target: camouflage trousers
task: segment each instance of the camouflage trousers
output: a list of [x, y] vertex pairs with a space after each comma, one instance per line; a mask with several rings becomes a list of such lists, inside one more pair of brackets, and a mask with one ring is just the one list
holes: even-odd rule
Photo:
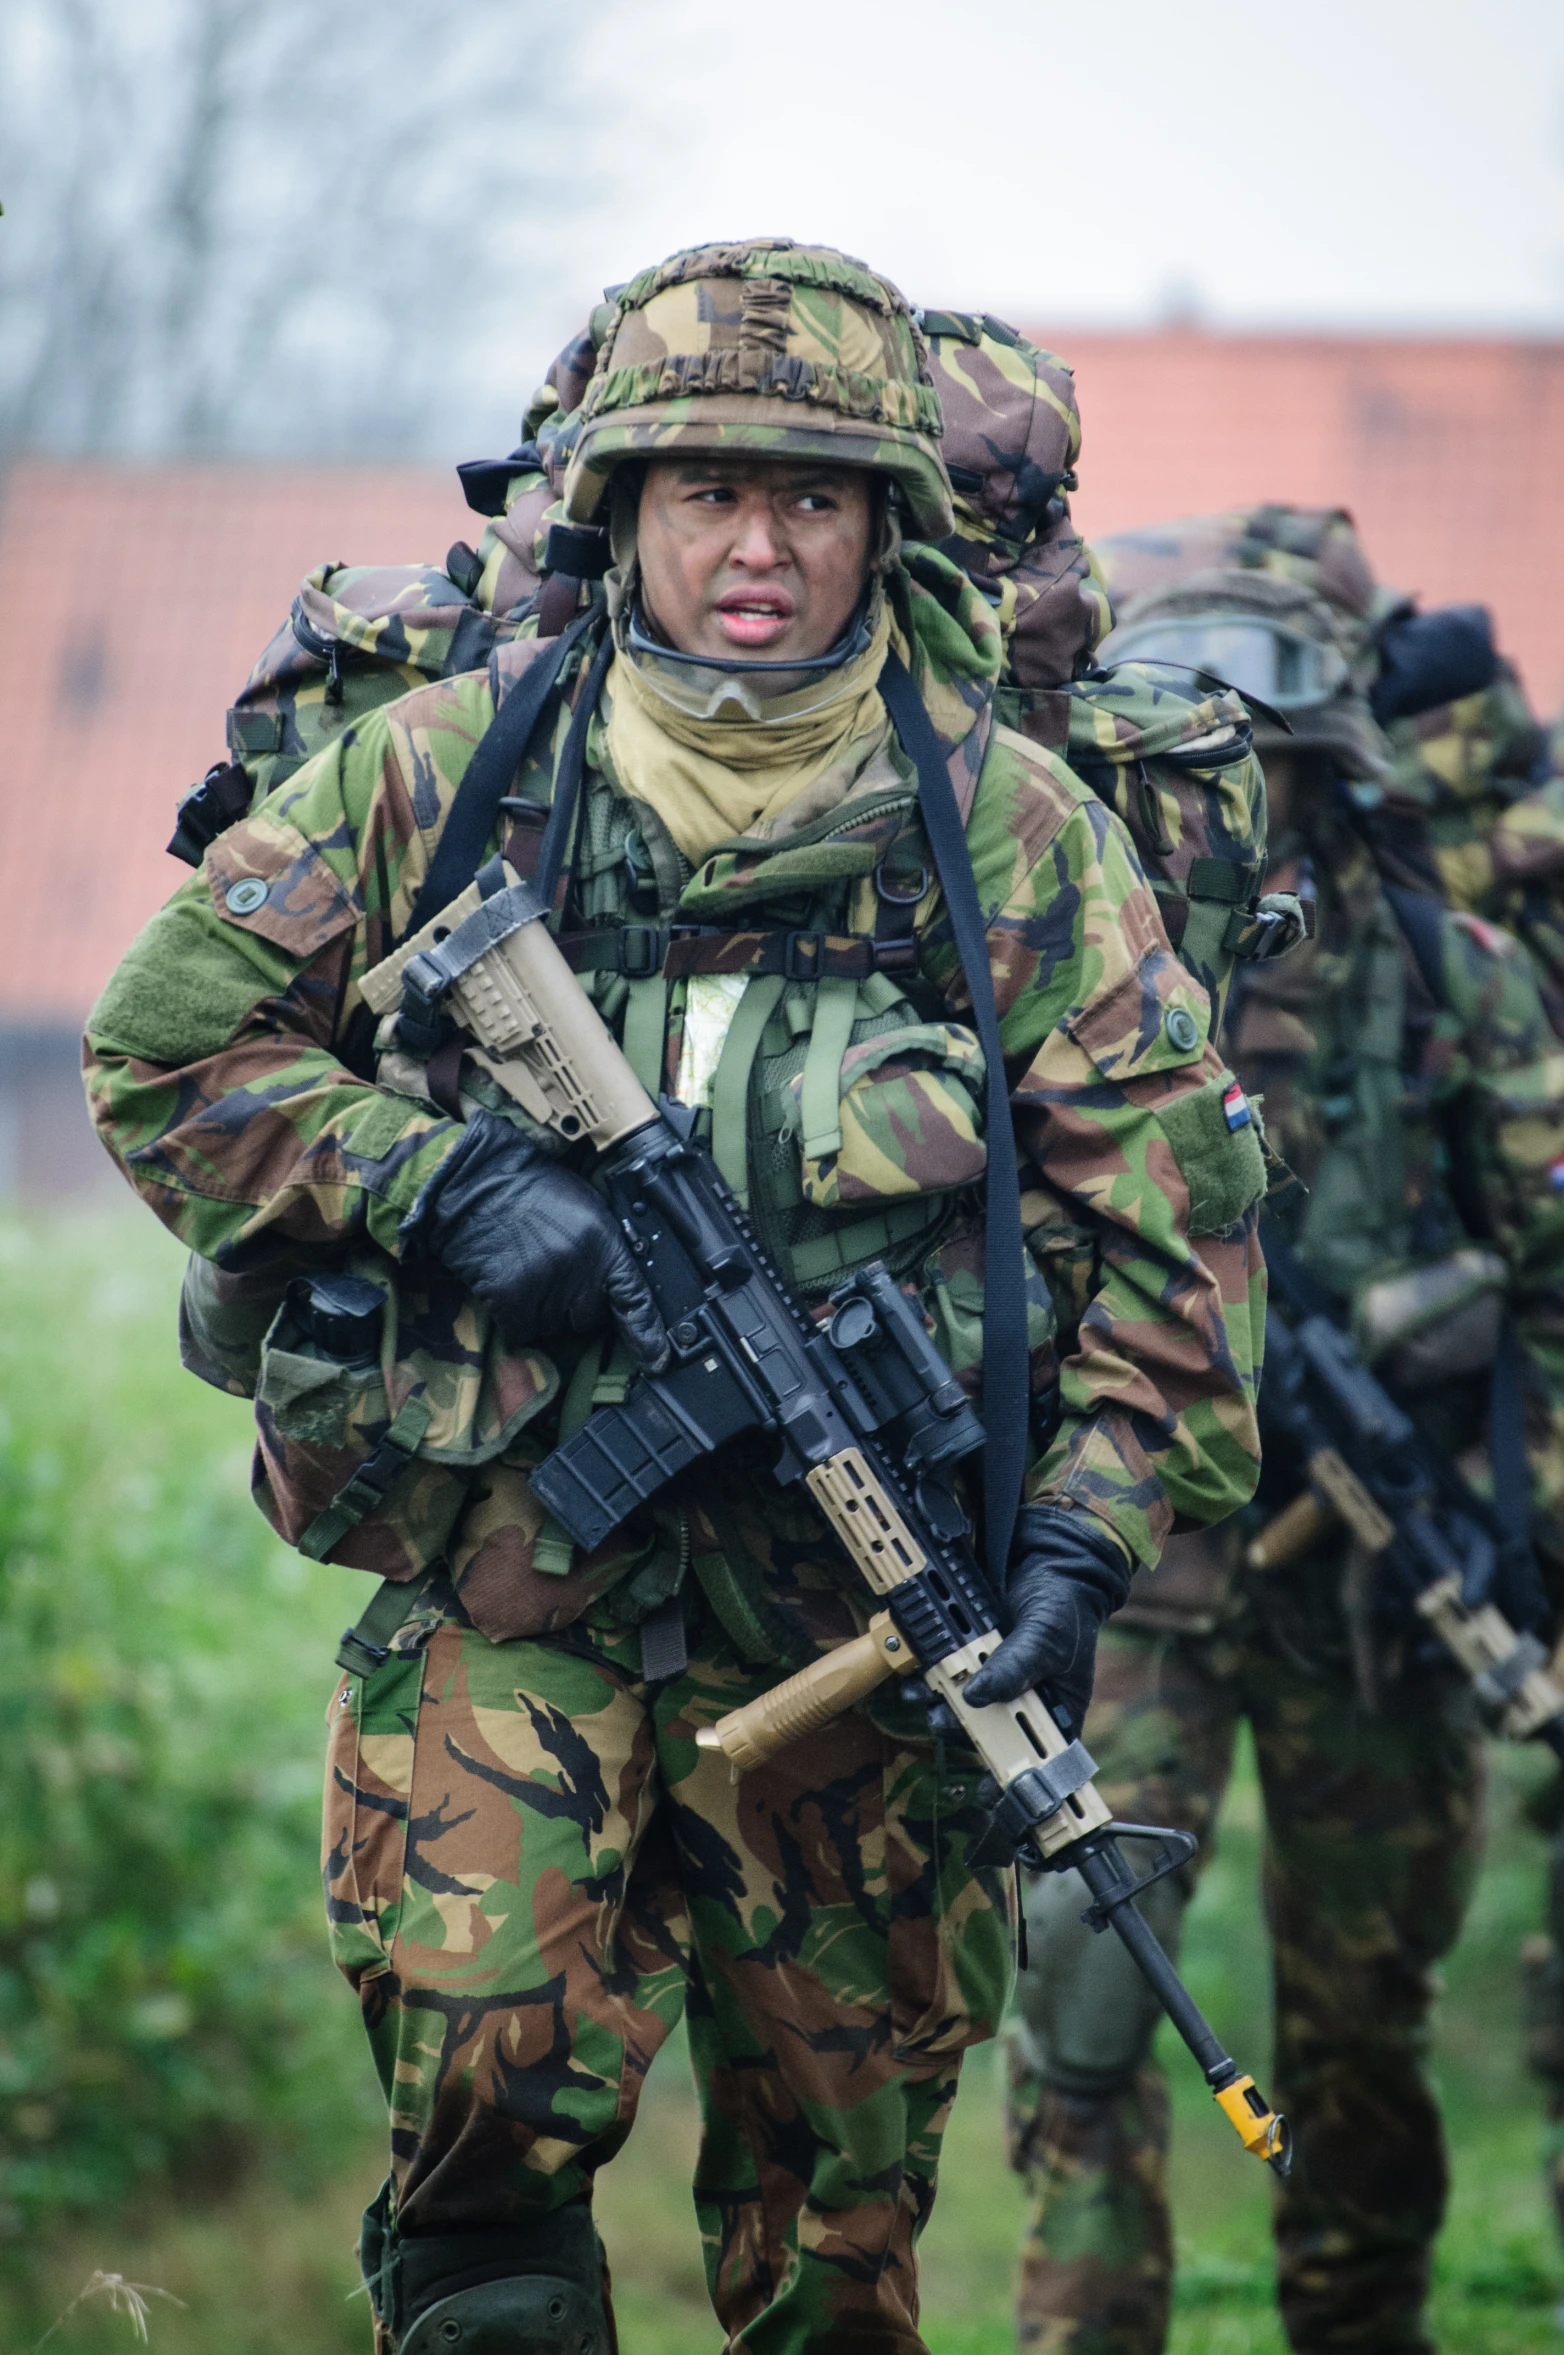
[[938, 2155], [964, 2048], [997, 2032], [1012, 1982], [1011, 1876], [972, 1874], [964, 1858], [977, 1821], [976, 1767], [948, 1771], [934, 1747], [896, 1740], [859, 1711], [742, 1778], [694, 1732], [778, 1678], [744, 1665], [710, 1621], [700, 1626], [688, 1670], [661, 1685], [642, 1682], [637, 1632], [496, 1643], [446, 1620], [419, 1653], [341, 1681], [332, 1704], [325, 1818], [325, 1876], [335, 1957], [358, 1993], [390, 2111], [395, 2229], [405, 2237], [524, 2225], [590, 2196], [596, 2170], [625, 2144], [650, 2062], [685, 2012], [703, 2125], [694, 2192], [711, 2299], [731, 2347], [782, 2355], [866, 2349], [920, 2355], [915, 2249], [934, 2197]]
[[[1265, 1815], [1264, 1894], [1274, 1960], [1276, 2047], [1270, 2091], [1293, 2123], [1298, 2160], [1276, 2210], [1279, 2304], [1295, 2350], [1425, 2350], [1420, 2318], [1448, 2183], [1443, 2137], [1426, 2061], [1435, 1963], [1455, 1941], [1475, 1880], [1481, 1828], [1481, 1754], [1463, 1694], [1442, 1678], [1392, 1689], [1372, 1714], [1359, 1707], [1348, 1682], [1287, 1655], [1251, 1620], [1205, 1638], [1108, 1630], [1085, 1734], [1105, 1796], [1120, 1819], [1173, 1825], [1195, 1834], [1207, 1859], [1240, 1718], [1250, 1720]], [[1166, 2338], [1174, 2262], [1165, 2179], [1169, 2121], [1165, 2087], [1149, 2055], [1158, 2013], [1117, 1942], [1080, 1926], [1084, 1894], [1074, 1875], [1039, 1878], [1027, 1895], [1029, 1966], [1021, 1981], [1011, 2054], [1010, 2144], [1033, 2197], [1018, 2280], [1019, 2345], [1058, 2355], [1156, 2355]], [[1189, 1888], [1165, 1881], [1144, 1904], [1164, 1942], [1174, 1946]]]

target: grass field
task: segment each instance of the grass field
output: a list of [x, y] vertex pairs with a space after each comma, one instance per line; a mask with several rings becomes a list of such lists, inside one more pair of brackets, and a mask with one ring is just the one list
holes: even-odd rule
[[[11, 2192], [0, 2233], [0, 2355], [27, 2355], [95, 2267], [164, 2288], [184, 2302], [151, 2309], [151, 2343], [160, 2355], [366, 2355], [369, 2328], [350, 2253], [358, 2212], [381, 2173], [376, 2098], [351, 1999], [327, 1966], [315, 1924], [314, 1796], [331, 1651], [365, 1589], [351, 1574], [306, 1568], [272, 1542], [246, 1498], [246, 1411], [177, 1373], [172, 1336], [178, 1255], [148, 1219], [128, 1215], [86, 1224], [0, 1225], [0, 1533], [4, 1537], [0, 1802], [0, 2156]], [[1559, 2344], [1553, 2316], [1564, 2285], [1540, 2190], [1541, 2102], [1520, 2067], [1516, 1949], [1540, 1916], [1542, 1845], [1518, 1818], [1540, 1760], [1510, 1752], [1497, 1761], [1491, 1859], [1450, 1976], [1439, 2028], [1439, 2074], [1455, 2147], [1456, 2197], [1440, 2256], [1437, 2339], [1462, 2355], [1527, 2355]], [[602, 2182], [598, 2209], [616, 2272], [625, 2355], [715, 2355], [687, 2191], [695, 2122], [681, 2047], [654, 2069], [635, 2139]], [[1266, 2176], [1242, 2155], [1175, 2047], [1176, 2193], [1181, 2259], [1176, 2355], [1271, 2355], [1283, 2345], [1270, 2305]], [[969, 2063], [925, 2251], [925, 2330], [936, 2355], [1004, 2355], [1021, 2192], [1003, 2164], [993, 2055]], [[1262, 2075], [1267, 2033], [1254, 1784], [1238, 1780], [1190, 1927], [1186, 1963], [1197, 1993], [1233, 2047]], [[132, 2344], [131, 2322], [92, 2301], [48, 2340], [49, 2355], [91, 2355]], [[66, 1862], [46, 1876], [16, 1821], [41, 1809], [36, 1841]], [[59, 1753], [72, 1728], [87, 1764], [77, 1776]], [[118, 1861], [95, 1855], [94, 1831], [119, 1841]]]

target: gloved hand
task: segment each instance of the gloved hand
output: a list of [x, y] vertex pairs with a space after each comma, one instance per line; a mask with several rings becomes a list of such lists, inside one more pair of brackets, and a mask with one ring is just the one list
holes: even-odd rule
[[1078, 1734], [1091, 1696], [1097, 1638], [1103, 1622], [1127, 1598], [1132, 1572], [1125, 1555], [1104, 1524], [1085, 1511], [1053, 1505], [1023, 1507], [1018, 1519], [1006, 1594], [1013, 1630], [966, 1689], [974, 1705], [1015, 1699], [1036, 1688], [1061, 1716], [1068, 1712], [1070, 1733]]
[[612, 1316], [636, 1360], [655, 1372], [668, 1357], [668, 1339], [644, 1276], [609, 1210], [592, 1188], [494, 1114], [480, 1109], [468, 1119], [464, 1136], [423, 1193], [400, 1231], [404, 1253], [420, 1250], [439, 1260], [464, 1287], [492, 1310], [506, 1339], [517, 1345], [570, 1333], [599, 1332]]

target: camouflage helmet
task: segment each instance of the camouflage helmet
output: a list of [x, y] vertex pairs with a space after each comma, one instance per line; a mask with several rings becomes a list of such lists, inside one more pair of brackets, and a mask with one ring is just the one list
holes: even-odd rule
[[1123, 531], [1093, 542], [1115, 610], [1121, 613], [1151, 590], [1171, 587], [1197, 572], [1237, 570], [1266, 574], [1313, 590], [1331, 610], [1343, 649], [1355, 663], [1364, 657], [1371, 631], [1382, 617], [1384, 603], [1349, 511], [1336, 507], [1307, 507], [1269, 502]]
[[[1132, 597], [1117, 611], [1115, 625], [1100, 651], [1099, 662], [1167, 663], [1217, 678], [1255, 701], [1255, 744], [1263, 756], [1292, 748], [1331, 754], [1348, 780], [1385, 786], [1392, 770], [1388, 742], [1371, 714], [1364, 665], [1365, 639], [1314, 585], [1266, 568], [1208, 566]], [[1286, 728], [1276, 725], [1264, 707], [1279, 715]]]
[[566, 518], [581, 525], [596, 519], [612, 469], [627, 459], [715, 453], [822, 461], [887, 474], [900, 484], [917, 537], [939, 542], [954, 528], [950, 485], [938, 447], [943, 425], [926, 342], [903, 295], [889, 282], [837, 251], [778, 238], [706, 245], [679, 253], [620, 288], [582, 405], [562, 495]]

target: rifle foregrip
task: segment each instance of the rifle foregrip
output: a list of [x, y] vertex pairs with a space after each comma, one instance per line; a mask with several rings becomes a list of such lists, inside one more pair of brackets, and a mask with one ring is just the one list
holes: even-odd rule
[[1245, 1562], [1251, 1570], [1264, 1571], [1283, 1566], [1306, 1551], [1338, 1523], [1336, 1513], [1310, 1490], [1305, 1490], [1277, 1514], [1246, 1547]]
[[720, 1750], [739, 1771], [752, 1769], [806, 1734], [818, 1730], [858, 1702], [894, 1674], [909, 1674], [918, 1663], [888, 1613], [875, 1614], [866, 1633], [830, 1652], [738, 1710], [697, 1731], [696, 1741], [701, 1750]]

